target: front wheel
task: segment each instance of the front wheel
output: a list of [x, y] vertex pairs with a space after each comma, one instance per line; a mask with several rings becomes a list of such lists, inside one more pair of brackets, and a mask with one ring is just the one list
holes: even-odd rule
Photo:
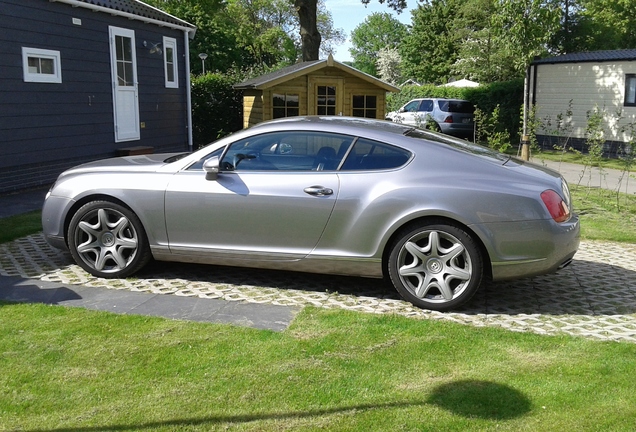
[[404, 299], [419, 307], [432, 310], [443, 311], [456, 308], [470, 300], [480, 286], [483, 273], [483, 262], [479, 249], [470, 235], [459, 227], [443, 222], [426, 224], [409, 228], [403, 231], [392, 245], [388, 262], [388, 271], [391, 282]]
[[121, 278], [129, 276], [140, 269], [150, 260], [151, 256], [149, 245], [144, 229], [138, 217], [129, 209], [113, 202], [105, 201], [93, 201], [84, 205], [76, 212], [71, 220], [68, 231], [68, 241], [70, 251], [75, 261], [85, 270], [94, 276], [106, 278]]

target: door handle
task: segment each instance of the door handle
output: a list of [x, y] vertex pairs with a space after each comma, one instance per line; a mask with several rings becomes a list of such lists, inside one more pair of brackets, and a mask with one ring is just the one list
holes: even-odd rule
[[311, 186], [304, 189], [304, 192], [310, 195], [317, 196], [323, 196], [330, 195], [334, 194], [332, 189], [321, 186]]

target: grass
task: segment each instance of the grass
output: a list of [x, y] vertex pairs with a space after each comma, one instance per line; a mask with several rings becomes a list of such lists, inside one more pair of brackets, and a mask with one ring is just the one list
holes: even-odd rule
[[287, 331], [280, 333], [213, 324], [196, 323], [41, 305], [0, 305], [2, 373], [0, 377], [0, 430], [94, 431], [293, 430], [614, 430], [631, 430], [636, 420], [636, 381], [631, 379], [636, 345], [596, 342], [581, 338], [544, 336], [487, 328], [473, 328], [455, 323], [306, 308]]
[[8, 242], [40, 231], [42, 230], [41, 219], [41, 211], [34, 211], [25, 214], [4, 218], [0, 218], [0, 243]]
[[571, 193], [575, 212], [579, 214], [581, 222], [581, 238], [587, 240], [604, 240], [627, 243], [636, 243], [636, 197], [625, 194], [620, 194], [607, 190], [571, 185]]
[[[578, 164], [583, 165], [589, 164], [588, 157], [584, 154], [570, 151], [564, 152], [553, 150], [542, 150], [539, 152], [533, 153], [533, 159], [540, 161], [545, 160]], [[625, 163], [623, 160], [615, 158], [602, 158], [601, 163], [604, 169], [616, 169], [622, 171], [625, 169]], [[636, 166], [633, 166], [631, 170], [636, 172]], [[516, 155], [517, 149], [514, 149]]]
[[[121, 315], [56, 306], [0, 303], [0, 430], [92, 432], [107, 431], [197, 431], [201, 430], [274, 431], [301, 430], [449, 430], [535, 431], [540, 430], [632, 430], [636, 421], [636, 381], [632, 379], [636, 344], [603, 342], [568, 336], [546, 336], [488, 328], [478, 328], [442, 321], [305, 308], [286, 331], [279, 333], [224, 325], [187, 322], [140, 316]], [[581, 214], [583, 238], [636, 242], [633, 205], [615, 206], [613, 195], [585, 188], [573, 188], [574, 203]], [[1, 241], [9, 241], [41, 230], [39, 212], [0, 220]]]

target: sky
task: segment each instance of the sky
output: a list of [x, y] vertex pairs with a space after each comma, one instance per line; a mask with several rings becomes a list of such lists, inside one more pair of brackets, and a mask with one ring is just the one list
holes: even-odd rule
[[351, 31], [364, 22], [367, 16], [375, 12], [385, 12], [390, 13], [399, 20], [406, 24], [411, 24], [411, 10], [417, 8], [417, 0], [408, 0], [406, 9], [399, 15], [385, 4], [380, 4], [378, 0], [373, 0], [365, 7], [360, 0], [325, 0], [326, 8], [331, 12], [334, 24], [334, 27], [343, 29], [347, 38], [345, 43], [336, 47], [334, 55], [334, 59], [341, 62], [352, 60], [349, 51], [351, 47], [350, 38]]

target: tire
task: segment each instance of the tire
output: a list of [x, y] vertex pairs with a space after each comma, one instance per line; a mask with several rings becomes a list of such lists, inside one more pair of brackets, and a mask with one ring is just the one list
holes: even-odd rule
[[435, 122], [433, 121], [427, 123], [425, 128], [432, 131], [441, 133], [441, 129], [439, 125]]
[[456, 308], [470, 300], [481, 284], [483, 273], [483, 260], [478, 247], [472, 237], [461, 228], [444, 221], [434, 221], [429, 223], [408, 227], [400, 233], [391, 247], [388, 263], [388, 272], [391, 282], [404, 299], [421, 308], [439, 311], [445, 311]]
[[146, 234], [139, 219], [130, 209], [109, 201], [93, 201], [82, 206], [73, 216], [70, 223], [67, 236], [70, 251], [76, 263], [89, 273], [95, 276], [105, 278], [124, 278], [136, 272], [146, 265], [151, 258], [151, 254]]

